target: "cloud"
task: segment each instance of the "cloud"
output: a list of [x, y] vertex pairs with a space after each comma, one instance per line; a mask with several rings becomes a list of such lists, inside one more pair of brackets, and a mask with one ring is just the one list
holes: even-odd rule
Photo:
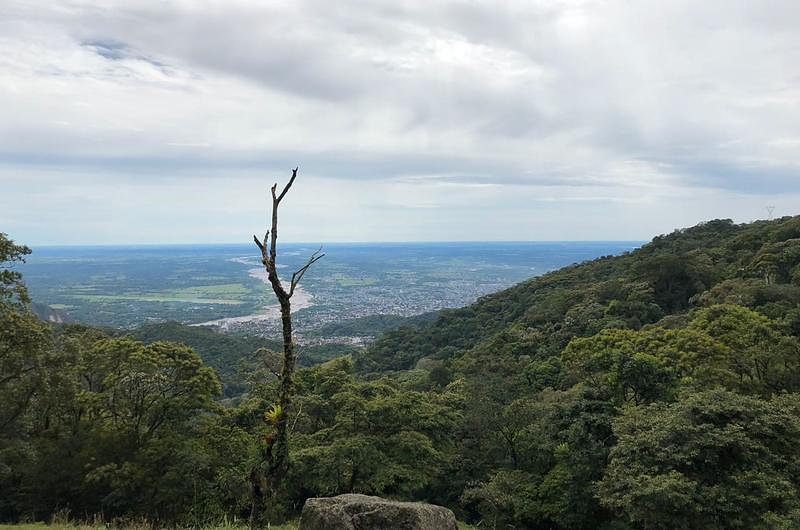
[[127, 46], [123, 43], [111, 40], [112, 41], [105, 41], [101, 40], [95, 41], [91, 41], [82, 42], [81, 45], [90, 48], [102, 57], [112, 60], [121, 60], [131, 57]]
[[[667, 203], [660, 225], [635, 224], [645, 230], [703, 220], [702, 209], [685, 207], [686, 197], [704, 197], [728, 217], [746, 218], [762, 207], [754, 205], [800, 193], [800, 129], [800, 33], [800, 4], [791, 0], [755, 4], [746, 0], [672, 1], [577, 0], [406, 2], [321, 1], [269, 2], [60, 1], [46, 5], [10, 0], [0, 21], [0, 175], [30, 175], [6, 186], [8, 199], [17, 203], [38, 185], [36, 175], [60, 175], [93, 197], [97, 182], [134, 184], [141, 193], [195, 181], [210, 190], [236, 179], [280, 175], [297, 163], [315, 181], [365, 202], [350, 204], [364, 214], [406, 207], [429, 211], [421, 218], [454, 231], [449, 240], [477, 234], [463, 222], [477, 205], [503, 216], [503, 204], [536, 205], [529, 215], [538, 217], [541, 204], [562, 201], [565, 216], [601, 215], [592, 225], [598, 237], [607, 238], [626, 224], [609, 220], [643, 214], [634, 204]], [[498, 238], [536, 239], [544, 225], [527, 220], [489, 225], [518, 234]], [[380, 239], [396, 229], [376, 220], [371, 235], [352, 227], [338, 237]], [[42, 228], [20, 218], [31, 238], [41, 239]], [[19, 217], [43, 218], [41, 212], [18, 212]], [[192, 214], [179, 234], [189, 238]], [[430, 233], [419, 225], [417, 238]], [[740, 210], [749, 196], [753, 206]]]

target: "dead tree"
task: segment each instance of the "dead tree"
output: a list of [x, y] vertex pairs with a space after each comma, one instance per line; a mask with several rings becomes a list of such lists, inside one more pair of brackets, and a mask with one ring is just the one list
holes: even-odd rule
[[288, 443], [287, 414], [292, 403], [293, 387], [293, 377], [296, 361], [296, 357], [292, 333], [291, 299], [302, 277], [313, 264], [324, 256], [320, 249], [313, 253], [306, 263], [299, 269], [293, 273], [287, 291], [278, 275], [276, 265], [278, 229], [278, 210], [279, 206], [296, 179], [298, 168], [294, 168], [290, 179], [281, 192], [277, 194], [277, 183], [271, 187], [272, 207], [271, 227], [267, 231], [262, 242], [257, 236], [253, 236], [255, 243], [261, 252], [262, 262], [266, 270], [269, 281], [280, 305], [283, 341], [283, 354], [282, 365], [278, 376], [278, 387], [277, 400], [265, 416], [272, 428], [265, 438], [261, 452], [261, 460], [251, 473], [251, 483], [253, 498], [251, 514], [251, 526], [259, 522], [259, 509], [265, 502], [273, 498], [288, 469]]

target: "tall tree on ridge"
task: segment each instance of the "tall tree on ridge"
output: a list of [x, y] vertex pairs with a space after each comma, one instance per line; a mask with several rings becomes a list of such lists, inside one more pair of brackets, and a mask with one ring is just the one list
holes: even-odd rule
[[271, 226], [261, 241], [254, 235], [254, 241], [260, 250], [269, 281], [280, 305], [283, 340], [283, 354], [282, 367], [278, 375], [278, 392], [277, 401], [265, 415], [273, 430], [265, 438], [261, 451], [260, 460], [251, 473], [251, 486], [253, 499], [250, 526], [258, 522], [258, 509], [267, 499], [275, 494], [288, 469], [288, 443], [287, 414], [292, 402], [293, 386], [293, 374], [295, 369], [296, 359], [292, 334], [291, 299], [297, 286], [305, 273], [313, 264], [324, 256], [320, 249], [313, 253], [304, 266], [293, 273], [288, 290], [284, 287], [278, 275], [276, 266], [278, 226], [278, 207], [296, 179], [298, 168], [294, 168], [290, 179], [281, 192], [277, 194], [277, 183], [271, 187], [272, 205]]

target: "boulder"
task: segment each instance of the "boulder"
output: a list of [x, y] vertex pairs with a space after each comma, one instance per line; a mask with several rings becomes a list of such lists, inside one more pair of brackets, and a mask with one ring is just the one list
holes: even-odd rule
[[377, 497], [355, 494], [347, 494], [334, 497], [308, 499], [303, 508], [298, 530], [457, 530], [457, 524], [453, 512], [446, 508], [430, 504], [392, 501]]

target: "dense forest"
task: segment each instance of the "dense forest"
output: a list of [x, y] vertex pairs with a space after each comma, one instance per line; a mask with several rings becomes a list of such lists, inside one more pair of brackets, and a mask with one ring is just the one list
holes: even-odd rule
[[[296, 397], [289, 413], [291, 467], [269, 517], [275, 522], [296, 513], [307, 497], [356, 492], [443, 504], [482, 528], [581, 529], [788, 529], [800, 527], [800, 264], [800, 216], [743, 224], [717, 220], [659, 237], [634, 252], [566, 267], [481, 299], [468, 307], [400, 323], [366, 349], [299, 370], [296, 377]], [[275, 391], [270, 344], [249, 338], [246, 344], [210, 334], [192, 347], [162, 338], [192, 343], [164, 324], [125, 336], [80, 325], [54, 325], [38, 319], [31, 311], [23, 280], [12, 266], [30, 251], [0, 237], [0, 506], [0, 521], [41, 520], [66, 510], [74, 518], [146, 519], [161, 524], [197, 525], [249, 515], [249, 475], [263, 450]]]
[[[265, 357], [271, 356], [282, 347], [278, 340], [266, 340], [259, 336], [240, 334], [223, 334], [201, 326], [190, 326], [171, 321], [162, 323], [144, 325], [130, 332], [130, 336], [147, 344], [158, 342], [177, 342], [191, 347], [201, 358], [204, 364], [214, 369], [219, 377], [222, 384], [224, 398], [237, 398], [248, 391], [247, 376], [263, 364]], [[312, 366], [349, 353], [350, 348], [342, 344], [321, 344], [300, 346], [300, 355], [298, 361], [301, 366]], [[125, 332], [109, 330], [109, 334], [119, 336]]]

